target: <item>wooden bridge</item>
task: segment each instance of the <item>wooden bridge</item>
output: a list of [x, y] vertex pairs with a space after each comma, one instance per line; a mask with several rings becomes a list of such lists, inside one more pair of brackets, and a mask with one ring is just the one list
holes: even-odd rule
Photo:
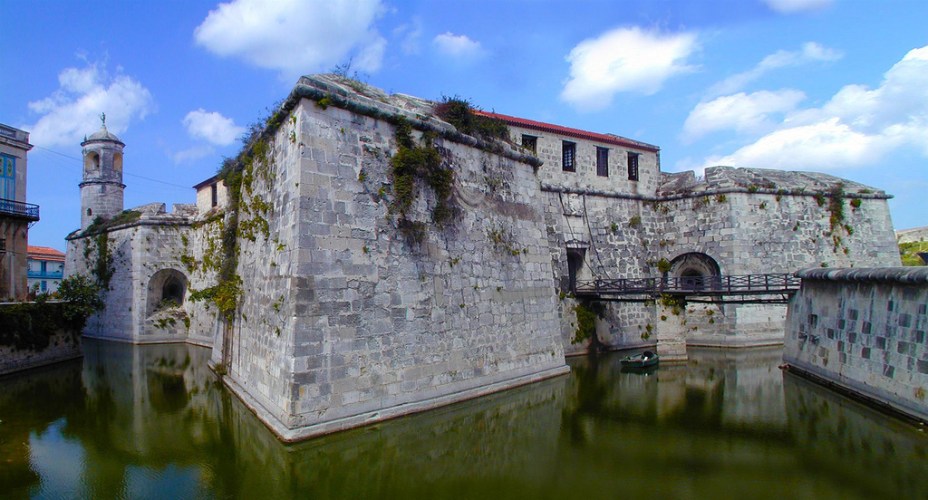
[[801, 283], [801, 279], [791, 274], [761, 274], [757, 275], [725, 276], [701, 276], [642, 278], [600, 279], [585, 281], [577, 281], [574, 290], [576, 296], [610, 301], [635, 302], [653, 299], [665, 294], [685, 297], [688, 302], [739, 303], [786, 303], [792, 294], [798, 291]]

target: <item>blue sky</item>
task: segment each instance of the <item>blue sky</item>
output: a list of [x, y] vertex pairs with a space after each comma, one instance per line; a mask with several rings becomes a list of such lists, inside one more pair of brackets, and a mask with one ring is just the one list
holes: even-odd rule
[[27, 201], [41, 205], [42, 220], [30, 230], [30, 244], [64, 248], [64, 236], [79, 226], [80, 141], [99, 128], [98, 114], [106, 112], [108, 128], [125, 142], [126, 208], [160, 200], [169, 204], [194, 202], [192, 185], [214, 174], [223, 157], [236, 154], [241, 133], [287, 94], [301, 74], [325, 72], [349, 61], [362, 80], [384, 89], [434, 99], [463, 96], [482, 109], [637, 139], [660, 146], [663, 170], [676, 171], [716, 165], [822, 171], [881, 188], [896, 196], [889, 202], [896, 229], [928, 225], [924, 201], [928, 188], [928, 2], [841, 0], [470, 1], [304, 0], [167, 1], [163, 2], [0, 0], [0, 122], [32, 132]]

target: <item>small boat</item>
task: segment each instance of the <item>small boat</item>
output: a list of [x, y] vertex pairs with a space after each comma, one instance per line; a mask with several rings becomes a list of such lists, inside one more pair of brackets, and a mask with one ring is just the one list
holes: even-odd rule
[[622, 368], [639, 369], [649, 368], [655, 366], [659, 363], [659, 356], [655, 353], [651, 351], [645, 351], [637, 355], [628, 356], [621, 360]]

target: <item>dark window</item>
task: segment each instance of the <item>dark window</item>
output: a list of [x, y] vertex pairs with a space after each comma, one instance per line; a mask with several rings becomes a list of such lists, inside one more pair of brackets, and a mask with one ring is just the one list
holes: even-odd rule
[[563, 141], [562, 146], [562, 171], [575, 172], [576, 168], [575, 162], [576, 156], [576, 143], [568, 141]]
[[609, 149], [601, 147], [597, 147], [596, 165], [597, 175], [603, 177], [608, 177], [609, 174], [608, 169], [608, 155]]
[[184, 285], [176, 279], [171, 278], [167, 280], [162, 289], [162, 302], [170, 301], [173, 305], [179, 305], [183, 304], [184, 294]]
[[635, 181], [639, 180], [639, 163], [638, 161], [639, 157], [639, 153], [634, 153], [628, 152], [628, 179]]
[[212, 184], [211, 187], [211, 207], [216, 207], [218, 204], [218, 188], [217, 184]]
[[583, 264], [584, 257], [585, 253], [584, 250], [576, 249], [567, 249], [568, 271], [568, 289], [573, 292], [576, 288], [576, 283], [577, 275]]
[[537, 137], [525, 134], [522, 134], [522, 138], [521, 141], [522, 147], [532, 152], [533, 153], [537, 153]]

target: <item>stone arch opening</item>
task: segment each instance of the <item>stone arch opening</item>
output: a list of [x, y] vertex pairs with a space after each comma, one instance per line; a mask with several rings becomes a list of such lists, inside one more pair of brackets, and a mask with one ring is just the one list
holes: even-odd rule
[[86, 154], [84, 158], [84, 170], [88, 172], [93, 171], [98, 171], [100, 168], [100, 155], [96, 152], [91, 152]]
[[123, 167], [123, 157], [122, 153], [116, 152], [113, 156], [113, 167], [116, 172], [121, 172]]
[[695, 252], [690, 252], [675, 257], [670, 263], [670, 269], [668, 272], [669, 277], [680, 278], [682, 288], [698, 290], [706, 288], [711, 288], [721, 274], [719, 265], [713, 258], [706, 254]]
[[185, 275], [180, 271], [173, 269], [163, 269], [153, 274], [149, 282], [148, 291], [147, 312], [149, 316], [159, 309], [166, 307], [173, 307], [182, 305], [186, 296], [188, 281]]

